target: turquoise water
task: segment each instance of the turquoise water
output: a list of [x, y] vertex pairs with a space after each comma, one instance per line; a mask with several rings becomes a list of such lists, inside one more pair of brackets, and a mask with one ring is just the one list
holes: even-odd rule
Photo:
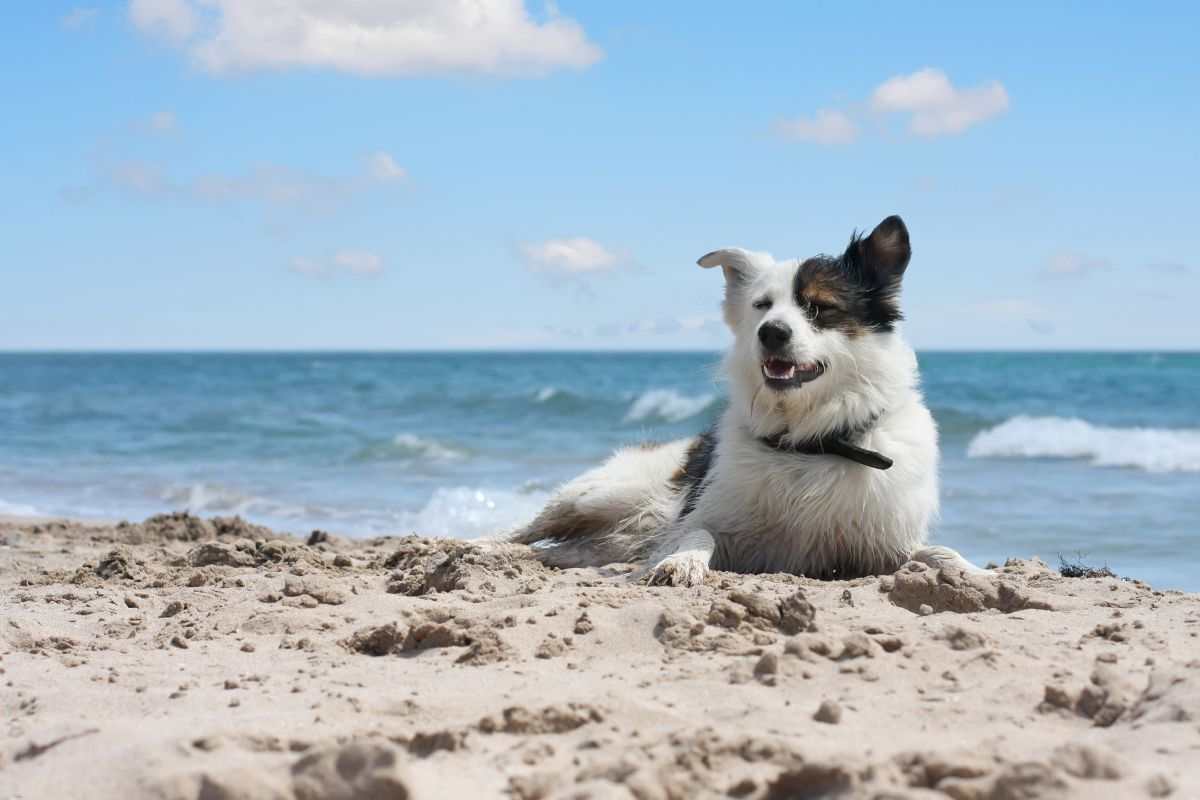
[[[135, 518], [169, 509], [242, 516], [300, 534], [315, 526], [352, 535], [411, 532], [475, 538], [518, 523], [536, 511], [554, 485], [595, 464], [619, 444], [695, 434], [720, 411], [722, 391], [713, 354], [295, 354], [0, 354], [0, 513]], [[980, 562], [1037, 554], [1049, 561], [1077, 554], [1161, 586], [1200, 590], [1196, 556], [1200, 523], [1200, 354], [967, 354], [927, 353], [920, 357], [926, 395], [943, 435], [943, 516], [934, 537]]]

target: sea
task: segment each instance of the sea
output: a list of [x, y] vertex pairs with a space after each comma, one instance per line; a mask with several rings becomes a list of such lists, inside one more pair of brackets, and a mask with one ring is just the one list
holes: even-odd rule
[[[695, 435], [721, 412], [724, 394], [715, 353], [319, 353], [0, 354], [0, 515], [135, 519], [174, 509], [206, 515], [234, 515], [301, 535], [317, 528], [349, 536], [410, 533], [467, 539], [497, 534], [532, 517], [556, 485], [599, 463], [618, 445]], [[1037, 555], [1055, 567], [1062, 559], [1103, 566], [1162, 588], [1200, 589], [1200, 353], [965, 353], [919, 353], [924, 393], [940, 428], [942, 513], [930, 539], [955, 548], [978, 563]]]

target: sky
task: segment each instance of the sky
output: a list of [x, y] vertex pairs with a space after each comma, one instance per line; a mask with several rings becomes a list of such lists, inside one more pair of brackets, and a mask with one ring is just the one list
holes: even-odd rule
[[779, 259], [841, 252], [851, 234], [898, 212], [908, 224], [915, 253], [904, 282], [905, 334], [918, 349], [1200, 349], [1200, 62], [1194, 46], [1200, 8], [1182, 3], [881, 4], [470, 0], [146, 0], [77, 3], [16, 3], [5, 15], [0, 223], [0, 349], [716, 349], [729, 340], [720, 322], [721, 275], [694, 265], [700, 254], [728, 245], [770, 251]]

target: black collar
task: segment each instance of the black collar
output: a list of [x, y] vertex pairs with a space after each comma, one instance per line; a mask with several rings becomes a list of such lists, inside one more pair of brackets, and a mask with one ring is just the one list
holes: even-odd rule
[[778, 451], [810, 455], [836, 455], [874, 469], [888, 470], [894, 463], [892, 459], [878, 452], [857, 446], [853, 442], [865, 434], [874, 426], [880, 415], [876, 414], [864, 424], [853, 428], [845, 428], [817, 438], [798, 442], [785, 442], [786, 431], [767, 437], [762, 437], [758, 440], [765, 445]]

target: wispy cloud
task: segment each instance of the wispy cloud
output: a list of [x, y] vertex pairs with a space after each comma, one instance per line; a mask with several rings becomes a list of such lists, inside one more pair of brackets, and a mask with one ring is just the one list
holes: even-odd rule
[[908, 128], [913, 134], [923, 137], [933, 137], [959, 134], [976, 125], [1005, 112], [1009, 107], [1009, 96], [1003, 85], [996, 81], [972, 88], [957, 89], [944, 72], [933, 68], [926, 68], [910, 74], [892, 77], [876, 88], [871, 97], [871, 109], [883, 113], [906, 113], [911, 115]]
[[725, 327], [719, 315], [695, 315], [667, 316], [655, 319], [614, 320], [595, 324], [563, 325], [545, 325], [534, 327], [510, 327], [489, 330], [484, 334], [472, 333], [465, 338], [451, 337], [448, 344], [457, 347], [484, 348], [527, 347], [560, 348], [577, 348], [581, 345], [611, 347], [643, 347], [647, 344], [708, 348], [720, 344], [725, 336]]
[[819, 109], [812, 118], [798, 118], [783, 120], [777, 123], [775, 127], [776, 133], [785, 138], [825, 145], [845, 144], [855, 141], [859, 135], [859, 127], [845, 112], [829, 109]]
[[172, 192], [172, 185], [169, 179], [157, 165], [138, 160], [123, 160], [108, 165], [104, 176], [106, 180], [119, 189], [132, 193], [145, 196], [154, 196]]
[[176, 132], [178, 129], [178, 121], [175, 114], [170, 111], [163, 110], [154, 112], [147, 117], [144, 122], [144, 128], [151, 133], [160, 134], [167, 134]]
[[143, 32], [172, 43], [181, 44], [188, 40], [196, 31], [198, 27], [197, 13], [189, 0], [129, 0], [129, 16], [134, 25]]
[[618, 267], [624, 260], [620, 254], [592, 239], [584, 237], [552, 239], [539, 242], [525, 243], [520, 246], [520, 251], [528, 267], [534, 271], [576, 276], [608, 272]]
[[1042, 268], [1042, 274], [1057, 277], [1083, 277], [1096, 272], [1106, 270], [1112, 267], [1112, 262], [1105, 258], [1092, 256], [1083, 253], [1072, 251], [1061, 251], [1050, 256], [1045, 262]]
[[628, 322], [597, 326], [592, 333], [599, 337], [643, 337], [666, 336], [681, 334], [710, 334], [725, 330], [721, 317], [715, 314], [709, 315], [693, 315], [636, 320]]
[[341, 206], [357, 189], [353, 178], [323, 176], [283, 165], [265, 164], [255, 166], [243, 172], [231, 173], [212, 172], [186, 177], [172, 176], [160, 165], [136, 159], [127, 159], [105, 163], [100, 170], [101, 183], [147, 200], [201, 203], [215, 205], [239, 204], [256, 205], [268, 210], [286, 210], [316, 213], [329, 212]]
[[79, 30], [91, 24], [99, 16], [99, 9], [94, 7], [74, 7], [60, 18], [60, 22], [63, 27], [69, 30]]
[[377, 180], [385, 182], [403, 180], [407, 175], [407, 171], [394, 160], [393, 156], [386, 152], [380, 151], [372, 154], [368, 159], [368, 170], [371, 176]]
[[363, 250], [341, 250], [326, 258], [318, 258], [298, 257], [293, 259], [289, 265], [289, 271], [309, 277], [330, 278], [339, 276], [372, 277], [380, 275], [384, 270], [384, 261], [378, 254]]
[[561, 15], [550, 2], [543, 22], [531, 17], [523, 0], [475, 0], [471, 2], [399, 3], [394, 0], [357, 0], [353, 2], [279, 2], [275, 0], [130, 0], [129, 17], [140, 31], [182, 48], [199, 67], [214, 73], [313, 67], [369, 76], [402, 76], [460, 74], [465, 73], [535, 77], [562, 68], [585, 68], [604, 56], [577, 22]]
[[[392, 161], [384, 174], [379, 171], [379, 165], [368, 162], [362, 172], [339, 175], [325, 175], [287, 165], [264, 163], [233, 171], [211, 171], [188, 175], [179, 174], [158, 163], [138, 158], [97, 158], [93, 183], [63, 189], [64, 199], [74, 203], [86, 202], [104, 190], [113, 190], [146, 201], [165, 203], [256, 207], [265, 212], [284, 212], [323, 215], [336, 212], [358, 197], [397, 180], [406, 173]], [[146, 130], [170, 131], [177, 125], [172, 121], [144, 122]]]

